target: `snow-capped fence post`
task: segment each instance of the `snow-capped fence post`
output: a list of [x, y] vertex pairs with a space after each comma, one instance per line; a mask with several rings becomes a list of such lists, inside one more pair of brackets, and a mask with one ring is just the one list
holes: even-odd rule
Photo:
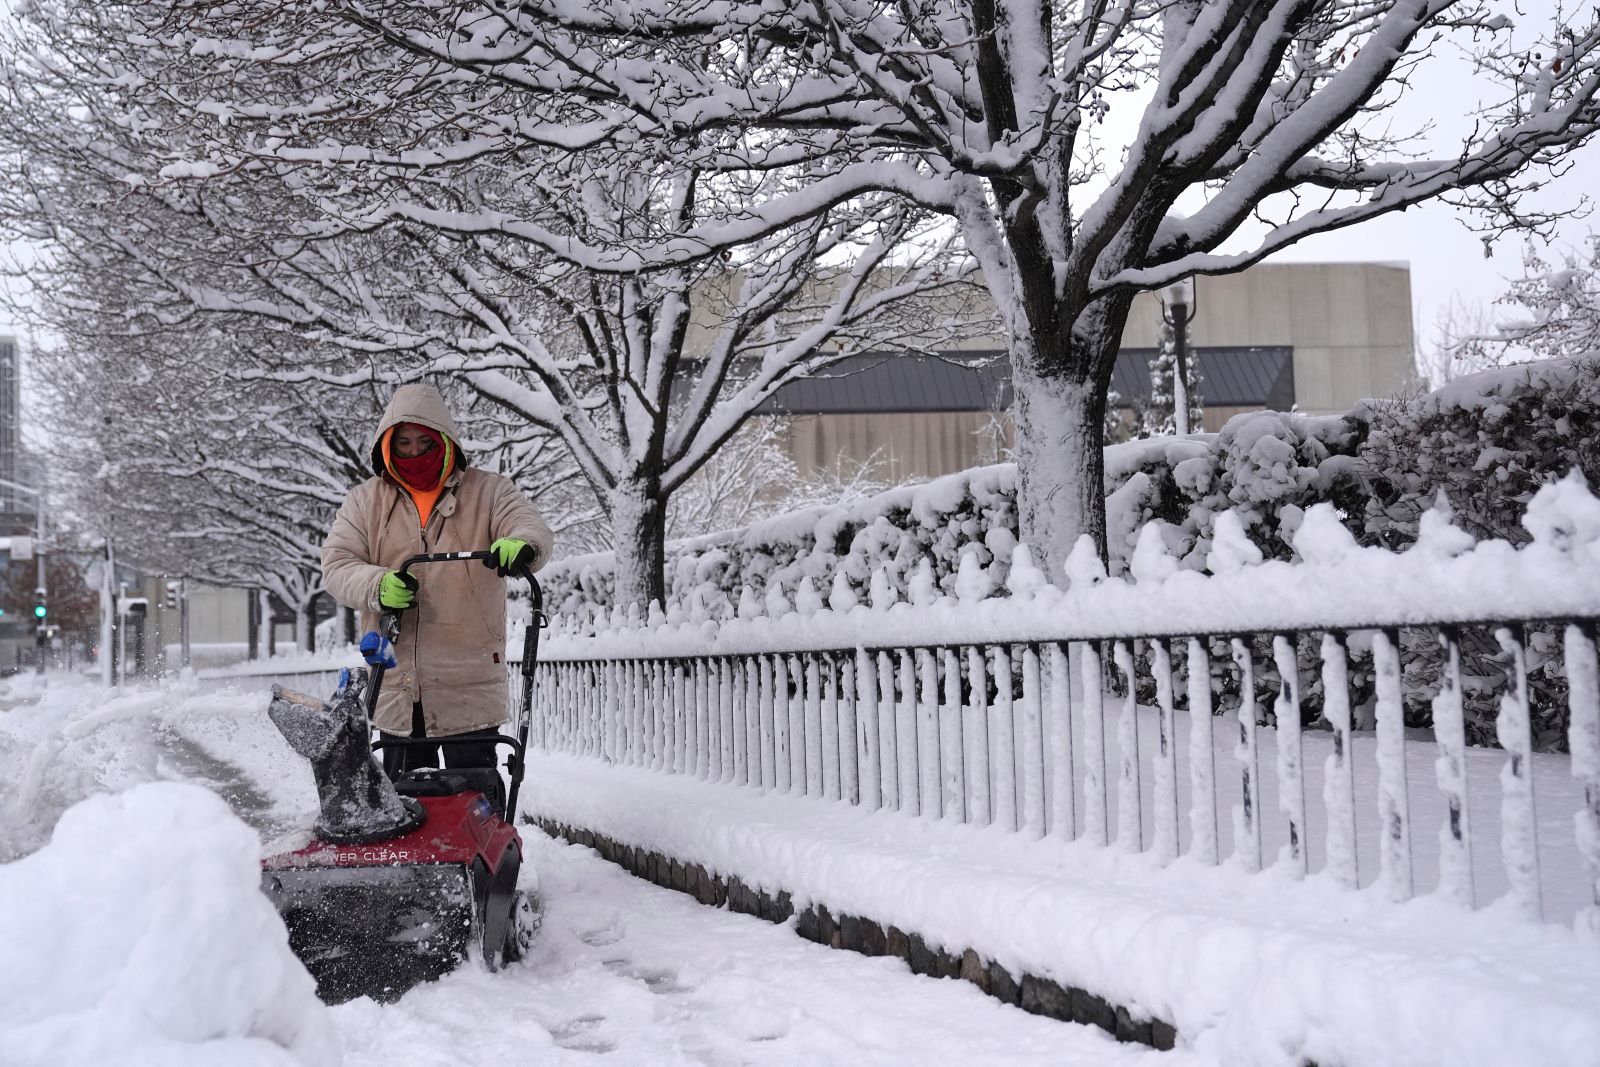
[[784, 655], [772, 655], [771, 659], [773, 674], [774, 779], [776, 791], [787, 794], [792, 788], [790, 747], [791, 741], [789, 725], [789, 677], [787, 659]]
[[1141, 763], [1139, 752], [1137, 705], [1137, 680], [1130, 641], [1118, 640], [1113, 643], [1113, 659], [1121, 675], [1125, 692], [1117, 723], [1119, 760], [1118, 795], [1118, 827], [1117, 841], [1119, 846], [1131, 852], [1143, 851], [1143, 837]]
[[1080, 648], [1080, 660], [1083, 683], [1085, 759], [1084, 792], [1085, 831], [1091, 844], [1102, 848], [1109, 843], [1109, 816], [1104, 707], [1104, 680], [1100, 650], [1094, 642], [1082, 642]]
[[899, 770], [900, 763], [897, 748], [897, 722], [899, 715], [899, 704], [896, 697], [897, 671], [894, 658], [887, 651], [878, 654], [878, 671], [879, 690], [878, 713], [880, 769], [879, 777], [884, 809], [902, 811], [900, 795]]
[[1453, 627], [1445, 627], [1438, 633], [1445, 660], [1439, 691], [1432, 701], [1433, 727], [1439, 751], [1435, 764], [1436, 782], [1446, 801], [1446, 817], [1439, 830], [1440, 850], [1440, 870], [1439, 893], [1470, 909], [1474, 903], [1467, 779], [1466, 774], [1464, 709], [1461, 684], [1459, 635]]
[[1410, 899], [1414, 893], [1409, 821], [1409, 802], [1405, 753], [1403, 694], [1399, 657], [1398, 629], [1384, 628], [1373, 635], [1373, 652], [1378, 768], [1378, 804], [1380, 820], [1380, 864], [1379, 879], [1389, 897], [1397, 902]]
[[1328, 872], [1337, 884], [1350, 890], [1360, 885], [1356, 845], [1356, 820], [1351, 710], [1349, 696], [1349, 680], [1345, 636], [1342, 632], [1331, 631], [1323, 635], [1321, 644], [1323, 715], [1333, 730], [1332, 751], [1325, 762], [1323, 796], [1328, 818], [1326, 848]]
[[712, 660], [713, 680], [713, 692], [714, 768], [711, 780], [724, 783], [732, 781], [734, 772], [734, 747], [731, 673], [730, 664], [726, 657], [716, 657]]
[[653, 661], [650, 665], [650, 698], [654, 705], [656, 729], [656, 754], [650, 764], [651, 769], [665, 769], [672, 759], [672, 704], [667, 703], [667, 665], [660, 661]]
[[838, 657], [837, 665], [840, 672], [837, 701], [839, 713], [835, 742], [838, 756], [841, 795], [844, 800], [853, 805], [861, 803], [857, 698], [859, 692], [856, 681], [856, 658], [852, 653], [847, 653]]
[[937, 674], [937, 662], [933, 649], [921, 649], [916, 654], [918, 695], [916, 721], [919, 782], [919, 810], [926, 817], [936, 819], [942, 817], [941, 796], [941, 779], [939, 757], [939, 706], [940, 690]]
[[1051, 758], [1050, 779], [1052, 789], [1049, 828], [1051, 835], [1064, 840], [1073, 840], [1076, 835], [1076, 791], [1070, 677], [1070, 659], [1067, 648], [1062, 642], [1050, 642], [1050, 676], [1048, 722], [1048, 741]]
[[1174, 695], [1170, 643], [1166, 638], [1149, 641], [1158, 708], [1158, 745], [1154, 760], [1153, 837], [1152, 847], [1157, 863], [1164, 866], [1172, 862], [1178, 854], [1179, 840], [1179, 812], [1177, 785]]
[[1191, 854], [1202, 863], [1214, 865], [1219, 862], [1218, 820], [1215, 781], [1215, 760], [1210, 662], [1203, 639], [1192, 637], [1187, 640], [1187, 661], [1186, 684], [1190, 729], [1189, 764], [1191, 787]]
[[1521, 625], [1498, 627], [1496, 637], [1509, 661], [1510, 684], [1502, 695], [1496, 723], [1496, 737], [1508, 757], [1500, 774], [1501, 788], [1502, 854], [1509, 882], [1507, 897], [1516, 911], [1536, 921], [1542, 913], [1537, 845], [1537, 824], [1531, 760], [1531, 711], [1527, 686], [1525, 630]]
[[943, 817], [946, 821], [965, 822], [967, 817], [964, 789], [964, 756], [962, 748], [963, 703], [961, 699], [961, 662], [956, 650], [943, 647], [940, 651], [943, 692], [939, 712], [940, 774]]
[[858, 756], [861, 803], [870, 810], [882, 807], [881, 768], [880, 744], [877, 657], [860, 647], [856, 654]]
[[1263, 850], [1260, 814], [1260, 793], [1257, 733], [1257, 709], [1253, 658], [1247, 642], [1234, 636], [1230, 641], [1232, 658], [1239, 672], [1240, 700], [1237, 716], [1239, 742], [1232, 751], [1241, 768], [1241, 803], [1234, 808], [1234, 861], [1249, 872], [1261, 871]]
[[809, 654], [804, 657], [804, 711], [805, 795], [815, 797], [824, 796], [824, 738], [822, 708], [821, 655]]
[[705, 704], [707, 767], [706, 778], [710, 781], [721, 781], [723, 761], [722, 696], [722, 665], [720, 659], [712, 658], [705, 661]]
[[673, 768], [676, 773], [682, 774], [689, 773], [692, 763], [690, 737], [691, 720], [689, 711], [690, 677], [681, 661], [673, 661], [671, 671], [673, 746]]
[[970, 699], [963, 715], [963, 730], [968, 792], [968, 821], [977, 826], [988, 826], [992, 819], [990, 777], [990, 751], [988, 742], [989, 682], [985, 658], [980, 648], [970, 645], [966, 650], [967, 677]]
[[1571, 773], [1583, 788], [1583, 805], [1574, 817], [1576, 839], [1590, 891], [1590, 902], [1578, 912], [1574, 927], [1594, 940], [1600, 940], [1600, 663], [1597, 659], [1597, 628], [1574, 623], [1565, 627], [1564, 662], [1569, 682], [1569, 749], [1572, 758]]
[[995, 700], [991, 708], [991, 773], [994, 823], [1009, 831], [1018, 830], [1016, 758], [1012, 660], [1010, 648], [1004, 644], [993, 647], [993, 673], [996, 690]]
[[1045, 795], [1043, 743], [1041, 715], [1042, 687], [1039, 650], [1036, 644], [1023, 645], [1021, 713], [1018, 717], [1022, 736], [1020, 750], [1022, 766], [1022, 827], [1031, 837], [1042, 837], [1045, 831]]
[[824, 652], [820, 657], [823, 676], [821, 716], [821, 751], [822, 795], [830, 800], [837, 800], [841, 798], [839, 713], [840, 706], [838, 664], [834, 654]]
[[789, 691], [787, 705], [789, 739], [790, 781], [790, 794], [806, 796], [809, 788], [807, 761], [807, 735], [805, 729], [808, 694], [807, 681], [808, 666], [803, 656], [791, 654], [788, 658]]
[[741, 660], [742, 686], [742, 706], [745, 723], [745, 774], [744, 783], [764, 787], [769, 784], [762, 776], [763, 768], [761, 759], [762, 745], [759, 680], [762, 663], [760, 656]]
[[1304, 877], [1308, 870], [1308, 843], [1306, 839], [1306, 814], [1299, 682], [1296, 643], [1292, 637], [1279, 634], [1274, 636], [1274, 660], [1280, 679], [1279, 693], [1273, 707], [1277, 731], [1277, 760], [1279, 805], [1286, 817], [1288, 838], [1279, 861], [1287, 861], [1291, 873], [1296, 877]]
[[917, 721], [917, 678], [914, 652], [902, 649], [898, 656], [895, 732], [899, 799], [899, 810], [913, 816], [921, 814], [921, 788], [918, 774]]
[[748, 715], [744, 699], [745, 687], [745, 662], [743, 658], [731, 658], [726, 660], [728, 668], [726, 684], [728, 688], [728, 734], [732, 749], [731, 774], [725, 778], [738, 786], [748, 784]]
[[757, 658], [757, 691], [759, 726], [759, 746], [761, 773], [761, 784], [764, 789], [770, 791], [778, 788], [775, 757], [774, 682], [774, 657], [760, 654]]

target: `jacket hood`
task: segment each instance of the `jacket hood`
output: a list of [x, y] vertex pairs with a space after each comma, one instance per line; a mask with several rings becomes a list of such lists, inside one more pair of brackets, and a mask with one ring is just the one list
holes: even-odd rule
[[397, 389], [386, 408], [371, 439], [369, 453], [374, 473], [380, 477], [387, 474], [382, 455], [382, 439], [387, 431], [403, 421], [423, 425], [449, 437], [454, 445], [457, 469], [463, 469], [469, 465], [468, 458], [462, 449], [459, 433], [441, 395], [435, 386], [424, 384], [408, 384]]

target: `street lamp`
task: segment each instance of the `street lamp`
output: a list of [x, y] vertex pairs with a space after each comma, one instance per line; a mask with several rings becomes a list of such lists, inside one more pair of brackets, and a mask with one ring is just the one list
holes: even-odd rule
[[1194, 281], [1190, 276], [1173, 282], [1161, 290], [1160, 296], [1163, 306], [1163, 319], [1174, 330], [1175, 366], [1173, 398], [1175, 431], [1179, 435], [1186, 435], [1190, 433], [1187, 388], [1187, 351], [1188, 345], [1187, 328], [1196, 308]]

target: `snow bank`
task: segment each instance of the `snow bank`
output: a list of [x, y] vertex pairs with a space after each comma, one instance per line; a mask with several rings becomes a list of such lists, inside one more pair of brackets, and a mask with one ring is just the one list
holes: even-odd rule
[[523, 810], [706, 867], [767, 892], [790, 891], [798, 907], [821, 902], [836, 914], [862, 916], [913, 931], [944, 950], [972, 949], [1017, 974], [1030, 973], [1096, 992], [1142, 1016], [1171, 1021], [1185, 1043], [1238, 1067], [1292, 1067], [1299, 1064], [1414, 1065], [1600, 1064], [1600, 957], [1571, 929], [1525, 923], [1505, 909], [1465, 912], [1437, 895], [1394, 906], [1378, 891], [1345, 892], [1324, 875], [1294, 883], [1278, 872], [1251, 876], [1228, 864], [1208, 868], [1187, 858], [1159, 870], [1149, 855], [1020, 835], [736, 788], [577, 758], [530, 752]]
[[200, 787], [176, 783], [155, 783], [86, 800], [64, 813], [46, 848], [0, 868], [0, 944], [6, 945], [6, 966], [0, 970], [0, 1058], [18, 1067], [116, 1064], [213, 1065], [333, 1064], [339, 1058], [328, 1012], [315, 996], [314, 982], [289, 951], [285, 928], [259, 888], [259, 846], [256, 834], [233, 816], [221, 800]]

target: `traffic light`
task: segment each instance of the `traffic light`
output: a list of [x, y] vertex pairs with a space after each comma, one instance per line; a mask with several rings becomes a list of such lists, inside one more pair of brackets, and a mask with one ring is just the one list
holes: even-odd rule
[[165, 583], [164, 608], [172, 610], [176, 610], [179, 606], [181, 582], [177, 580], [170, 580]]
[[33, 613], [36, 620], [41, 626], [44, 625], [48, 612], [45, 589], [40, 588], [35, 590], [35, 604], [33, 609]]

